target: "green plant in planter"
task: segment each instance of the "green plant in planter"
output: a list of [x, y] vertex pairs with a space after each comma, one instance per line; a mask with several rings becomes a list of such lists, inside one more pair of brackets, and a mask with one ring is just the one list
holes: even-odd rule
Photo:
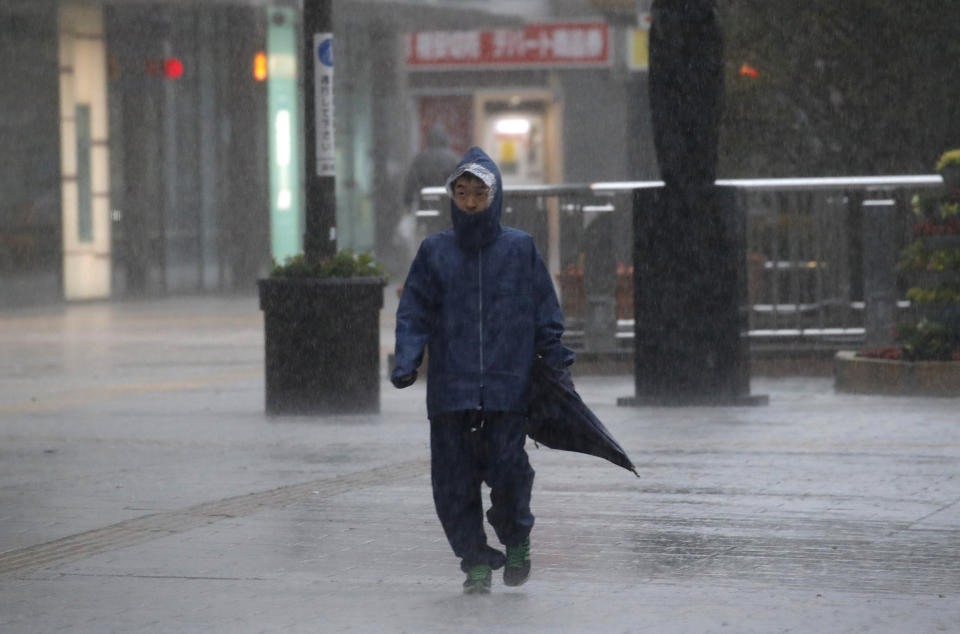
[[944, 326], [937, 323], [923, 320], [915, 326], [906, 326], [898, 328], [898, 336], [903, 354], [903, 358], [910, 361], [960, 361], [960, 330]]
[[944, 152], [941, 156], [936, 165], [936, 170], [940, 171], [950, 166], [960, 167], [960, 148], [957, 148]]
[[287, 257], [281, 265], [275, 261], [270, 276], [288, 278], [330, 278], [373, 277], [388, 278], [381, 264], [375, 261], [371, 255], [364, 253], [355, 255], [351, 249], [340, 250], [335, 256], [313, 263], [309, 262], [303, 254]]
[[387, 278], [381, 266], [368, 254], [355, 255], [351, 250], [342, 250], [332, 257], [316, 262], [309, 261], [303, 254], [286, 258], [282, 266], [276, 263], [269, 278], [258, 280], [260, 307], [264, 314], [265, 342], [265, 408], [270, 414], [320, 414], [334, 412], [375, 412], [380, 408], [380, 326], [379, 313], [383, 306], [383, 288]]
[[[943, 179], [945, 186], [955, 194], [960, 186], [960, 148], [946, 151], [940, 158], [936, 166], [936, 170], [940, 173]], [[956, 202], [954, 199], [954, 215], [956, 212]]]
[[930, 256], [927, 268], [932, 271], [955, 271], [960, 270], [960, 247], [949, 247], [951, 248], [936, 249]]
[[934, 235], [960, 233], [960, 148], [943, 153], [937, 163], [936, 170], [941, 174], [946, 187], [945, 191], [933, 191], [916, 195], [911, 199], [911, 205], [918, 222], [917, 227], [919, 235]]
[[917, 240], [906, 246], [901, 252], [898, 264], [898, 269], [903, 272], [938, 271], [960, 271], [960, 247], [949, 247], [933, 249], [928, 247], [923, 240]]
[[939, 304], [960, 303], [960, 289], [947, 286], [942, 287], [932, 288], [915, 287], [908, 290], [906, 296], [912, 302], [919, 304], [935, 303]]
[[912, 197], [912, 210], [916, 218], [914, 233], [917, 239], [902, 250], [899, 255], [898, 268], [915, 285], [907, 291], [906, 296], [914, 307], [912, 320], [920, 319], [913, 325], [900, 325], [898, 340], [904, 359], [912, 361], [960, 361], [960, 285], [958, 281], [960, 265], [960, 148], [942, 154], [936, 166], [944, 179], [947, 189], [930, 191]]
[[960, 217], [960, 190], [952, 189], [947, 194], [939, 193], [927, 193], [914, 195], [911, 201], [911, 209], [919, 222], [934, 223], [940, 223], [949, 222]]
[[930, 251], [925, 245], [923, 241], [918, 239], [908, 245], [901, 251], [897, 265], [898, 270], [905, 272], [916, 272], [926, 270], [930, 256]]

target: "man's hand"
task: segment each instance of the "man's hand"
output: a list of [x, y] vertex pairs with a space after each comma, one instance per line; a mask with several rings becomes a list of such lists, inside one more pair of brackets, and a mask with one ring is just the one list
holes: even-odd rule
[[418, 375], [416, 369], [414, 371], [405, 375], [391, 379], [393, 384], [397, 388], [402, 389], [408, 387], [413, 384], [416, 380]]

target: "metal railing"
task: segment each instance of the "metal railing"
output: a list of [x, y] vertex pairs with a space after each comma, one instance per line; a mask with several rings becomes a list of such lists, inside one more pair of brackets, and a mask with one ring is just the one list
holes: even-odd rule
[[[881, 248], [898, 250], [912, 240], [911, 197], [923, 190], [942, 186], [942, 177], [935, 175], [717, 180], [717, 184], [735, 187], [742, 191], [747, 223], [746, 265], [751, 343], [811, 347], [862, 343], [865, 337], [866, 304], [864, 263], [871, 249], [878, 248], [875, 226], [881, 217], [871, 212], [877, 204], [894, 210], [881, 218], [884, 223], [893, 222], [894, 245], [886, 244]], [[664, 185], [659, 180], [578, 184], [505, 186], [503, 223], [532, 233], [553, 274], [567, 320], [567, 340], [579, 349], [630, 349], [633, 332], [633, 190]], [[449, 224], [445, 188], [432, 186], [420, 192], [426, 208], [417, 213], [422, 236]], [[592, 312], [604, 300], [616, 314], [616, 332], [593, 333]], [[896, 290], [896, 305], [902, 310], [909, 306], [903, 288]], [[615, 340], [603, 345], [604, 337]]]

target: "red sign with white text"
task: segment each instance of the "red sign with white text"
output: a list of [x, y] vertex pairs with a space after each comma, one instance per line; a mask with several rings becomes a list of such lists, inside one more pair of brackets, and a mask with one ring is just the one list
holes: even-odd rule
[[434, 70], [531, 67], [568, 67], [605, 66], [610, 64], [610, 48], [609, 25], [604, 22], [571, 22], [567, 23], [533, 24], [521, 29], [500, 29], [461, 31], [423, 31], [410, 34], [406, 64], [412, 70]]

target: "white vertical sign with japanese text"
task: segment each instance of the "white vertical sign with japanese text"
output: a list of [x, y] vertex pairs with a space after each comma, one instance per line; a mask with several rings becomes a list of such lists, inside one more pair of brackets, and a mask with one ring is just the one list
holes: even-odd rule
[[333, 80], [334, 67], [333, 48], [333, 33], [315, 33], [313, 39], [314, 61], [315, 99], [316, 155], [316, 172], [318, 176], [335, 176], [334, 117]]

